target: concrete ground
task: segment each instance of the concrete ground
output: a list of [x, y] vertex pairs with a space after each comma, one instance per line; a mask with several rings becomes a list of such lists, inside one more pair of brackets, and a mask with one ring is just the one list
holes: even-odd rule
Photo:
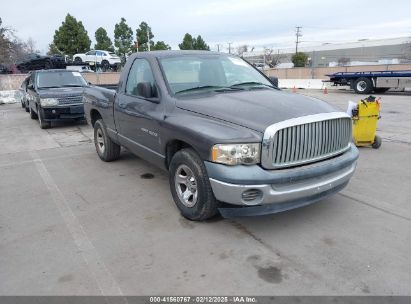
[[[382, 95], [382, 116], [378, 132], [384, 138], [381, 149], [362, 148], [357, 171], [348, 187], [334, 197], [304, 208], [275, 215], [230, 220], [218, 218], [208, 222], [190, 222], [181, 217], [173, 203], [169, 190], [167, 175], [141, 159], [124, 151], [120, 160], [105, 164], [96, 155], [92, 141], [92, 131], [89, 126], [72, 123], [61, 124], [43, 131], [18, 104], [0, 106], [0, 265], [0, 295], [9, 295], [266, 295], [411, 295], [411, 96], [398, 93]], [[321, 91], [300, 91], [300, 93], [324, 99], [344, 109], [349, 99], [356, 101], [360, 96], [351, 93], [335, 92], [323, 95]], [[147, 179], [147, 173], [153, 174], [155, 178]]]

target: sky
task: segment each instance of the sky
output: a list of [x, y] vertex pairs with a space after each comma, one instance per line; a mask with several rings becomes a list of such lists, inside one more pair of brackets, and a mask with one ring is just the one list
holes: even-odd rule
[[201, 35], [210, 46], [212, 50], [216, 50], [219, 43], [221, 51], [228, 51], [228, 43], [232, 43], [233, 48], [246, 44], [258, 50], [264, 47], [278, 49], [293, 47], [295, 43], [295, 26], [302, 26], [301, 46], [320, 45], [324, 43], [350, 42], [362, 39], [375, 39], [411, 36], [411, 1], [401, 0], [390, 1], [372, 0], [355, 0], [333, 1], [303, 0], [299, 1], [285, 0], [169, 0], [132, 1], [78, 0], [63, 1], [49, 0], [34, 1], [20, 0], [2, 0], [0, 15], [4, 25], [14, 29], [18, 37], [24, 40], [31, 38], [36, 42], [36, 46], [42, 54], [47, 52], [49, 43], [53, 40], [54, 31], [60, 26], [67, 13], [82, 21], [94, 45], [94, 32], [102, 25], [106, 30], [113, 41], [114, 26], [123, 16], [134, 31], [142, 21], [146, 21], [152, 29], [154, 41], [163, 40], [174, 49], [178, 49], [178, 45], [187, 31], [194, 36]]

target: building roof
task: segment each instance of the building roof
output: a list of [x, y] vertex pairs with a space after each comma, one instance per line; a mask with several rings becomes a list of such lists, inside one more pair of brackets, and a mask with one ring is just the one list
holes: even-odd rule
[[[399, 45], [411, 42], [411, 37], [396, 37], [398, 38], [378, 39], [363, 39], [356, 41], [352, 42], [336, 43], [328, 43], [315, 46], [306, 46], [308, 47], [300, 46], [299, 49], [301, 52], [324, 51], [334, 50], [347, 49], [366, 47], [372, 47], [392, 45]], [[262, 56], [264, 53], [264, 51], [256, 51], [254, 52], [247, 52], [242, 55], [245, 57]], [[285, 49], [280, 49], [282, 54], [294, 53], [296, 48], [283, 48]]]

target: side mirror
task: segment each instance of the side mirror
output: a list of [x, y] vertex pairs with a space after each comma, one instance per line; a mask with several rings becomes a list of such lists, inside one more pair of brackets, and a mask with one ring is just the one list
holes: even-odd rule
[[272, 76], [270, 76], [268, 77], [271, 83], [276, 87], [278, 87], [278, 77]]
[[150, 82], [141, 82], [137, 84], [137, 91], [138, 95], [143, 97], [146, 98], [153, 98], [154, 96], [154, 91], [152, 86]]

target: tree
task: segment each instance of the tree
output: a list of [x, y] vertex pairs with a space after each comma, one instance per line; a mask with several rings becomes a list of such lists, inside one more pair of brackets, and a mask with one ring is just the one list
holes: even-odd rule
[[349, 65], [350, 61], [351, 61], [350, 58], [344, 57], [342, 57], [338, 59], [338, 66], [345, 66]]
[[150, 48], [154, 46], [154, 43], [152, 39], [154, 36], [151, 29], [145, 21], [141, 22], [138, 29], [136, 29], [136, 37], [138, 45], [138, 51], [148, 51], [148, 44], [150, 44]]
[[82, 53], [87, 51], [90, 49], [91, 41], [81, 21], [77, 21], [74, 17], [69, 14], [68, 13], [58, 30], [55, 31], [53, 43], [63, 53], [71, 56], [77, 53]]
[[100, 50], [114, 51], [114, 48], [111, 39], [108, 37], [107, 32], [103, 27], [99, 27], [96, 31], [95, 34], [95, 38], [97, 43], [95, 44], [94, 48]]
[[11, 42], [7, 36], [9, 29], [5, 27], [2, 26], [2, 20], [0, 17], [0, 64], [4, 64], [9, 63], [10, 59], [11, 46]]
[[189, 33], [186, 33], [181, 44], [179, 44], [179, 48], [182, 50], [210, 50], [210, 47], [208, 46], [200, 35], [197, 36], [197, 38], [193, 38]]
[[24, 45], [25, 45], [25, 51], [28, 53], [38, 53], [41, 52], [37, 49], [36, 48], [36, 44], [34, 40], [30, 37]]
[[197, 50], [210, 50], [210, 47], [208, 46], [200, 35], [198, 35], [198, 36], [194, 41], [194, 49]]
[[49, 54], [49, 56], [58, 54], [63, 55], [63, 52], [57, 48], [55, 44], [51, 43], [50, 45], [49, 43], [49, 49], [47, 53], [48, 56]]
[[308, 59], [308, 55], [302, 52], [298, 52], [294, 54], [293, 53], [292, 60], [294, 67], [305, 67], [307, 63]]
[[193, 50], [194, 48], [195, 42], [195, 38], [193, 41], [193, 37], [188, 33], [187, 32], [184, 36], [182, 43], [180, 44], [179, 45], [180, 50]]
[[121, 18], [121, 19], [120, 23], [115, 24], [114, 35], [114, 44], [116, 48], [116, 53], [121, 57], [123, 62], [125, 62], [126, 56], [130, 53], [132, 52], [133, 46], [132, 47], [133, 41], [133, 32], [131, 28], [127, 25], [126, 20], [125, 18]]
[[248, 45], [242, 45], [238, 47], [237, 49], [237, 53], [241, 58], [245, 52], [248, 52]]
[[151, 49], [154, 50], [170, 50], [171, 48], [170, 46], [163, 41], [157, 41], [153, 46]]
[[15, 34], [15, 32], [12, 28], [2, 26], [2, 21], [0, 17], [0, 64], [7, 65], [14, 63], [24, 56], [28, 54], [27, 51], [27, 44], [22, 42]]

